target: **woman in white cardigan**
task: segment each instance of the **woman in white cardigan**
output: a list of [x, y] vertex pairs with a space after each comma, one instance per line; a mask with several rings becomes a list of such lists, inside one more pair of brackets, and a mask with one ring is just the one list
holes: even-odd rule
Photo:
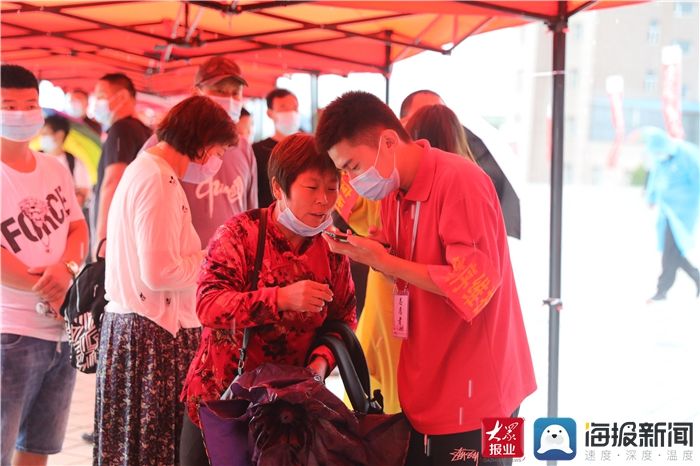
[[195, 312], [195, 285], [203, 255], [198, 237], [192, 224], [188, 202], [179, 180], [198, 183], [214, 175], [220, 167], [225, 150], [238, 142], [235, 125], [222, 107], [207, 97], [196, 96], [183, 100], [169, 112], [157, 128], [158, 144], [141, 153], [126, 169], [117, 189], [108, 215], [105, 282], [108, 304], [103, 318], [97, 372], [94, 465], [175, 465], [178, 460], [178, 447], [184, 407], [178, 399], [189, 364], [198, 346], [200, 335], [200, 325]]

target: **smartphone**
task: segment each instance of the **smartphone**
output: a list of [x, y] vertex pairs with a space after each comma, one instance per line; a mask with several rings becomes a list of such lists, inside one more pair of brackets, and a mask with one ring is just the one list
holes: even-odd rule
[[332, 231], [328, 230], [325, 230], [322, 232], [331, 238], [339, 242], [348, 243], [348, 235], [345, 233]]
[[[348, 238], [348, 234], [337, 231], [324, 230], [323, 233], [336, 241], [343, 243], [349, 243]], [[379, 242], [385, 249], [390, 249], [390, 245], [385, 243]], [[357, 237], [364, 238], [363, 236], [359, 235], [353, 235]]]

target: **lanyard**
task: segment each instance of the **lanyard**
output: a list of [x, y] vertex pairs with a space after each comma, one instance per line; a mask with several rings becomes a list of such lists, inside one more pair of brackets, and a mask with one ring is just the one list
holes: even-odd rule
[[[412, 262], [414, 253], [417, 234], [418, 223], [421, 203], [420, 201], [415, 203], [415, 207], [414, 218], [411, 243], [410, 254], [407, 259]], [[396, 243], [397, 249], [399, 244], [399, 237], [400, 215], [400, 201], [397, 202], [396, 217]]]

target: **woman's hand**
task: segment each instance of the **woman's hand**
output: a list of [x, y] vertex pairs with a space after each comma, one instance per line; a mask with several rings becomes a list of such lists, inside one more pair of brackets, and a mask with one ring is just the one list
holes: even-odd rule
[[332, 301], [333, 297], [333, 293], [328, 285], [309, 280], [304, 280], [285, 287], [279, 288], [277, 294], [277, 308], [284, 311], [307, 312], [317, 313], [321, 311], [326, 303]]
[[320, 382], [324, 382], [328, 369], [328, 363], [324, 357], [316, 356], [312, 360], [307, 367], [316, 374], [317, 378]]

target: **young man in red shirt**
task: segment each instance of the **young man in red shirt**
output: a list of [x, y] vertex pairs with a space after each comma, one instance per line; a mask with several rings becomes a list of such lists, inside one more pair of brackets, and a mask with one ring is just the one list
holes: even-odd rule
[[[404, 338], [397, 375], [401, 406], [413, 429], [407, 465], [449, 465], [457, 457], [479, 460], [481, 452], [481, 419], [488, 417], [508, 417], [516, 411], [525, 397], [536, 389], [531, 357], [510, 261], [505, 228], [496, 192], [488, 176], [474, 163], [461, 157], [429, 147], [428, 141], [412, 141], [390, 109], [375, 96], [362, 92], [350, 92], [333, 101], [323, 112], [316, 135], [319, 148], [328, 152], [337, 167], [347, 172], [352, 186], [362, 196], [381, 201], [382, 230], [373, 239], [350, 236], [347, 243], [327, 238], [332, 249], [394, 278], [394, 335]], [[388, 251], [380, 242], [390, 244]]]

